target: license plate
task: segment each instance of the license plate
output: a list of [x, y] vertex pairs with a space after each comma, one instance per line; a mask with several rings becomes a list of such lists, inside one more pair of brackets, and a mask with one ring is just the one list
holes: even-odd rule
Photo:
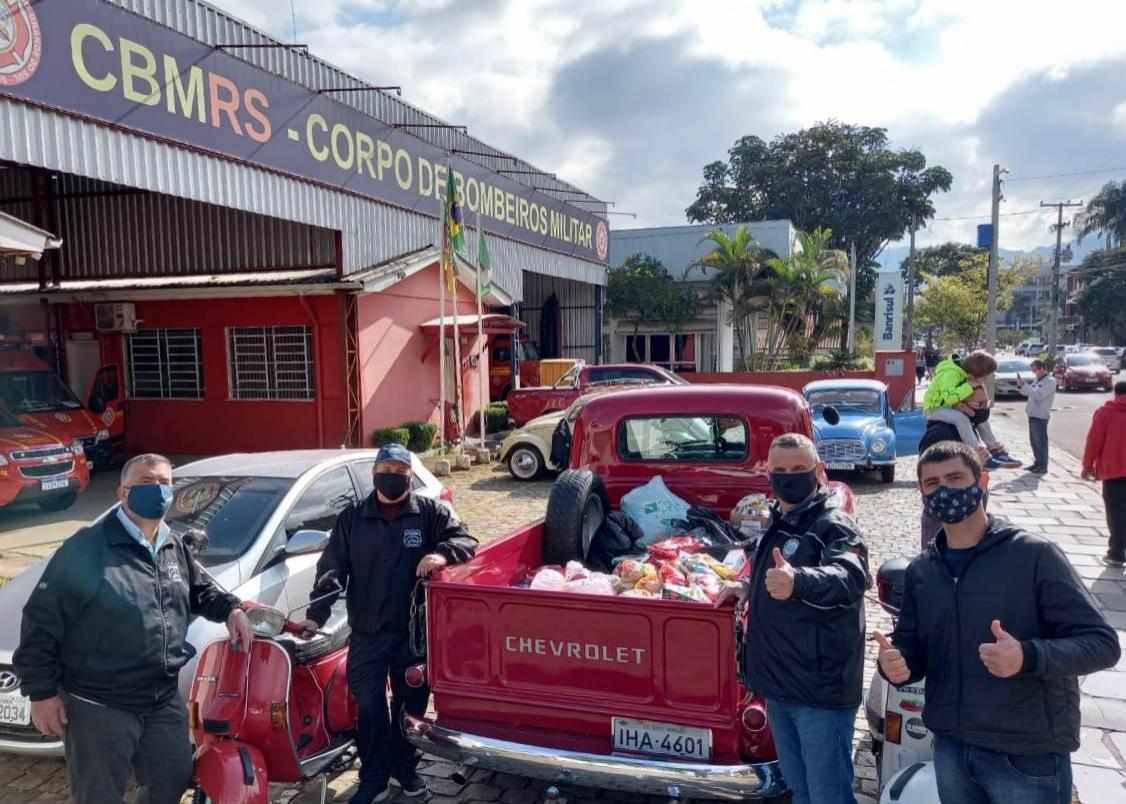
[[0, 723], [29, 726], [31, 720], [31, 712], [30, 699], [17, 693], [5, 693], [0, 695]]
[[615, 751], [702, 760], [709, 760], [711, 756], [711, 731], [706, 729], [622, 718], [613, 718], [613, 746]]
[[825, 464], [828, 470], [851, 470], [854, 468], [854, 464], [846, 462], [830, 462]]
[[46, 491], [61, 489], [69, 487], [69, 480], [65, 478], [60, 479], [42, 480], [41, 483], [41, 490]]

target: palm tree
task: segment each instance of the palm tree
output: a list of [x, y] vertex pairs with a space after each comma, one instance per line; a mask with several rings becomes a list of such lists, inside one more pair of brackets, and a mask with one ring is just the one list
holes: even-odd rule
[[[848, 258], [842, 251], [828, 248], [833, 231], [819, 227], [810, 234], [798, 233], [798, 248], [786, 259], [773, 258], [767, 262], [775, 276], [771, 281], [775, 301], [768, 338], [769, 357], [772, 361], [778, 357], [783, 349], [795, 341], [800, 329], [803, 339], [810, 318], [820, 323], [824, 318], [826, 302], [839, 297], [845, 284], [848, 270]], [[827, 328], [814, 326], [814, 332], [823, 331]]]
[[1081, 242], [1083, 238], [1092, 234], [1105, 235], [1105, 246], [1107, 250], [1126, 244], [1126, 179], [1120, 183], [1108, 182], [1090, 201], [1077, 219], [1077, 242]]
[[[732, 238], [722, 230], [711, 231], [699, 240], [698, 245], [710, 242], [714, 247], [712, 251], [692, 263], [685, 272], [686, 278], [693, 268], [698, 268], [706, 274], [709, 269], [716, 271], [711, 280], [711, 295], [713, 299], [725, 302], [729, 305], [728, 322], [733, 326], [739, 346], [744, 370], [750, 370], [754, 365], [757, 336], [757, 314], [768, 307], [769, 301], [771, 272], [766, 263], [774, 254], [757, 244], [746, 225], [740, 225]], [[746, 328], [749, 319], [750, 337], [746, 337]]]

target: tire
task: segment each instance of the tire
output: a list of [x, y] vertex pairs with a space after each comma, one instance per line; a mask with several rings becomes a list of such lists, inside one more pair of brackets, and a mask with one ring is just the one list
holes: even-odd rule
[[883, 483], [888, 484], [893, 483], [895, 478], [895, 465], [889, 466], [881, 466], [879, 470], [881, 475], [881, 479]]
[[511, 475], [516, 479], [522, 481], [533, 481], [543, 474], [545, 466], [543, 456], [536, 447], [521, 443], [512, 449], [507, 459], [508, 468]]
[[583, 560], [608, 508], [608, 502], [604, 482], [601, 477], [588, 470], [566, 470], [554, 482], [549, 496], [544, 527], [543, 545], [544, 563], [563, 566], [570, 560]]
[[204, 792], [202, 788], [196, 787], [193, 793], [192, 804], [215, 804], [214, 800]]
[[67, 492], [67, 493], [44, 498], [38, 501], [38, 506], [44, 511], [53, 512], [65, 510], [71, 507], [76, 501], [78, 496], [77, 492]]

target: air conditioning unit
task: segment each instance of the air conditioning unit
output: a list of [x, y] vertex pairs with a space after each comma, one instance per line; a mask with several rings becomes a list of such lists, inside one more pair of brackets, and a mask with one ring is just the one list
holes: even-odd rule
[[132, 332], [137, 329], [134, 303], [125, 302], [121, 303], [95, 303], [95, 317], [96, 329], [101, 332]]

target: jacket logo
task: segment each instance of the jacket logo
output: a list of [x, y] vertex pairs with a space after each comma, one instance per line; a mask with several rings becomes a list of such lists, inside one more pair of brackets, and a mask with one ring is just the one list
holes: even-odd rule
[[407, 529], [403, 531], [403, 546], [410, 548], [414, 548], [421, 547], [423, 542], [422, 533], [420, 529]]
[[180, 565], [177, 562], [169, 561], [164, 566], [165, 573], [173, 583], [183, 583]]
[[799, 539], [795, 538], [789, 538], [784, 544], [782, 548], [782, 554], [784, 558], [788, 560], [795, 555], [800, 545]]

